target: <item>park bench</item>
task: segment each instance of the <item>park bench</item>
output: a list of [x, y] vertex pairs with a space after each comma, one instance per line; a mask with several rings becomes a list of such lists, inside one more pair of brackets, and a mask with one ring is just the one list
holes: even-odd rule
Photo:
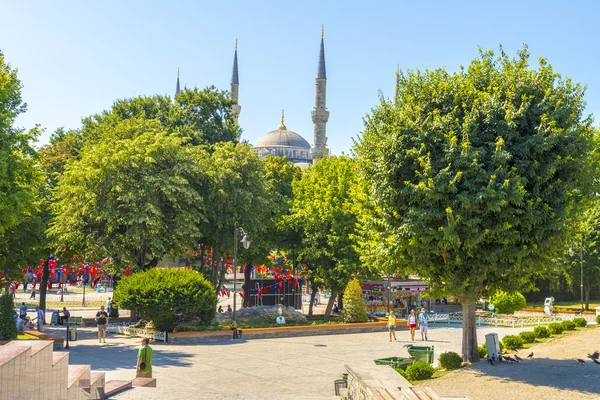
[[83, 317], [79, 317], [71, 316], [65, 323], [65, 325], [69, 325], [70, 327], [75, 326], [85, 327], [84, 326], [84, 324]]

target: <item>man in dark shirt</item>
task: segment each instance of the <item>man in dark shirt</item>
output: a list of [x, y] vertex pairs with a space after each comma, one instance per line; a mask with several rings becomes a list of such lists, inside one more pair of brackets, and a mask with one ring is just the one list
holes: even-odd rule
[[105, 341], [107, 328], [109, 317], [106, 311], [104, 306], [101, 306], [100, 312], [97, 312], [95, 319], [97, 323], [98, 333], [98, 337], [99, 343], [106, 343]]
[[63, 315], [62, 317], [59, 315], [58, 323], [63, 326], [64, 322], [68, 321], [70, 317], [70, 313], [66, 308], [64, 306], [62, 311]]

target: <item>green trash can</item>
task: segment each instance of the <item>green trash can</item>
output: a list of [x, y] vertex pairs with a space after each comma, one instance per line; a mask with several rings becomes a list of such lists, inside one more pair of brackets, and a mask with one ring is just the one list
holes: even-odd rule
[[394, 357], [390, 357], [392, 358], [388, 358], [378, 359], [374, 360], [375, 364], [380, 365], [388, 365], [394, 368], [400, 368], [404, 370], [410, 365], [414, 364], [415, 358]]
[[428, 364], [433, 364], [434, 360], [434, 346], [413, 346], [408, 348], [408, 352], [410, 356], [414, 357], [414, 361], [424, 361], [430, 363]]

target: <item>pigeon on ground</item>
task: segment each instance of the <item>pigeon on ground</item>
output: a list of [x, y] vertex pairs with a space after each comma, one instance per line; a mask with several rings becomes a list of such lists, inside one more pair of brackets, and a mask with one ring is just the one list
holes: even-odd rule
[[600, 365], [600, 362], [597, 360], [592, 358], [592, 361], [596, 364]]
[[598, 351], [593, 352], [595, 353], [589, 354], [588, 353], [588, 358], [594, 359], [598, 360], [600, 355]]
[[518, 363], [518, 361], [510, 356], [504, 356], [506, 357], [502, 357], [507, 361], [508, 361], [512, 363]]
[[583, 364], [586, 362], [582, 359], [576, 359], [577, 362], [581, 364]]
[[487, 360], [490, 364], [490, 365], [494, 365], [494, 363], [491, 358], [488, 357]]
[[510, 345], [510, 349], [515, 352], [518, 353], [518, 351], [515, 347], [511, 346]]
[[519, 361], [523, 361], [523, 359], [516, 355], [514, 355], [514, 358]]
[[532, 359], [534, 355], [534, 354], [532, 351], [527, 357], [528, 359]]
[[413, 347], [413, 344], [406, 344], [402, 347], [407, 348]]

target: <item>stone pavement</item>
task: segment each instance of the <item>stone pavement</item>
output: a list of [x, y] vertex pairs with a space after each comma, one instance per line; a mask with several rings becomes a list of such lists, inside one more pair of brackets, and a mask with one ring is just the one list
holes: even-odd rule
[[[238, 341], [229, 341], [191, 345], [151, 344], [155, 351], [153, 374], [158, 380], [158, 388], [137, 388], [118, 395], [114, 399], [331, 399], [333, 395], [333, 381], [340, 378], [346, 363], [372, 363], [374, 359], [397, 356], [408, 356], [403, 344], [410, 343], [408, 331], [397, 331], [398, 342], [389, 342], [387, 331], [379, 333], [370, 333]], [[92, 328], [85, 328], [80, 331], [80, 340], [71, 343], [70, 358], [72, 364], [91, 364], [94, 370], [106, 371], [106, 379], [130, 379], [134, 377], [137, 351], [141, 339], [110, 335], [106, 344], [98, 344]], [[431, 327], [427, 344], [435, 346], [436, 359], [444, 351], [460, 351], [462, 326], [441, 324]], [[500, 338], [507, 334], [515, 334], [523, 330], [518, 328], [482, 327], [478, 329], [478, 341], [482, 344], [486, 333], [497, 331]]]

